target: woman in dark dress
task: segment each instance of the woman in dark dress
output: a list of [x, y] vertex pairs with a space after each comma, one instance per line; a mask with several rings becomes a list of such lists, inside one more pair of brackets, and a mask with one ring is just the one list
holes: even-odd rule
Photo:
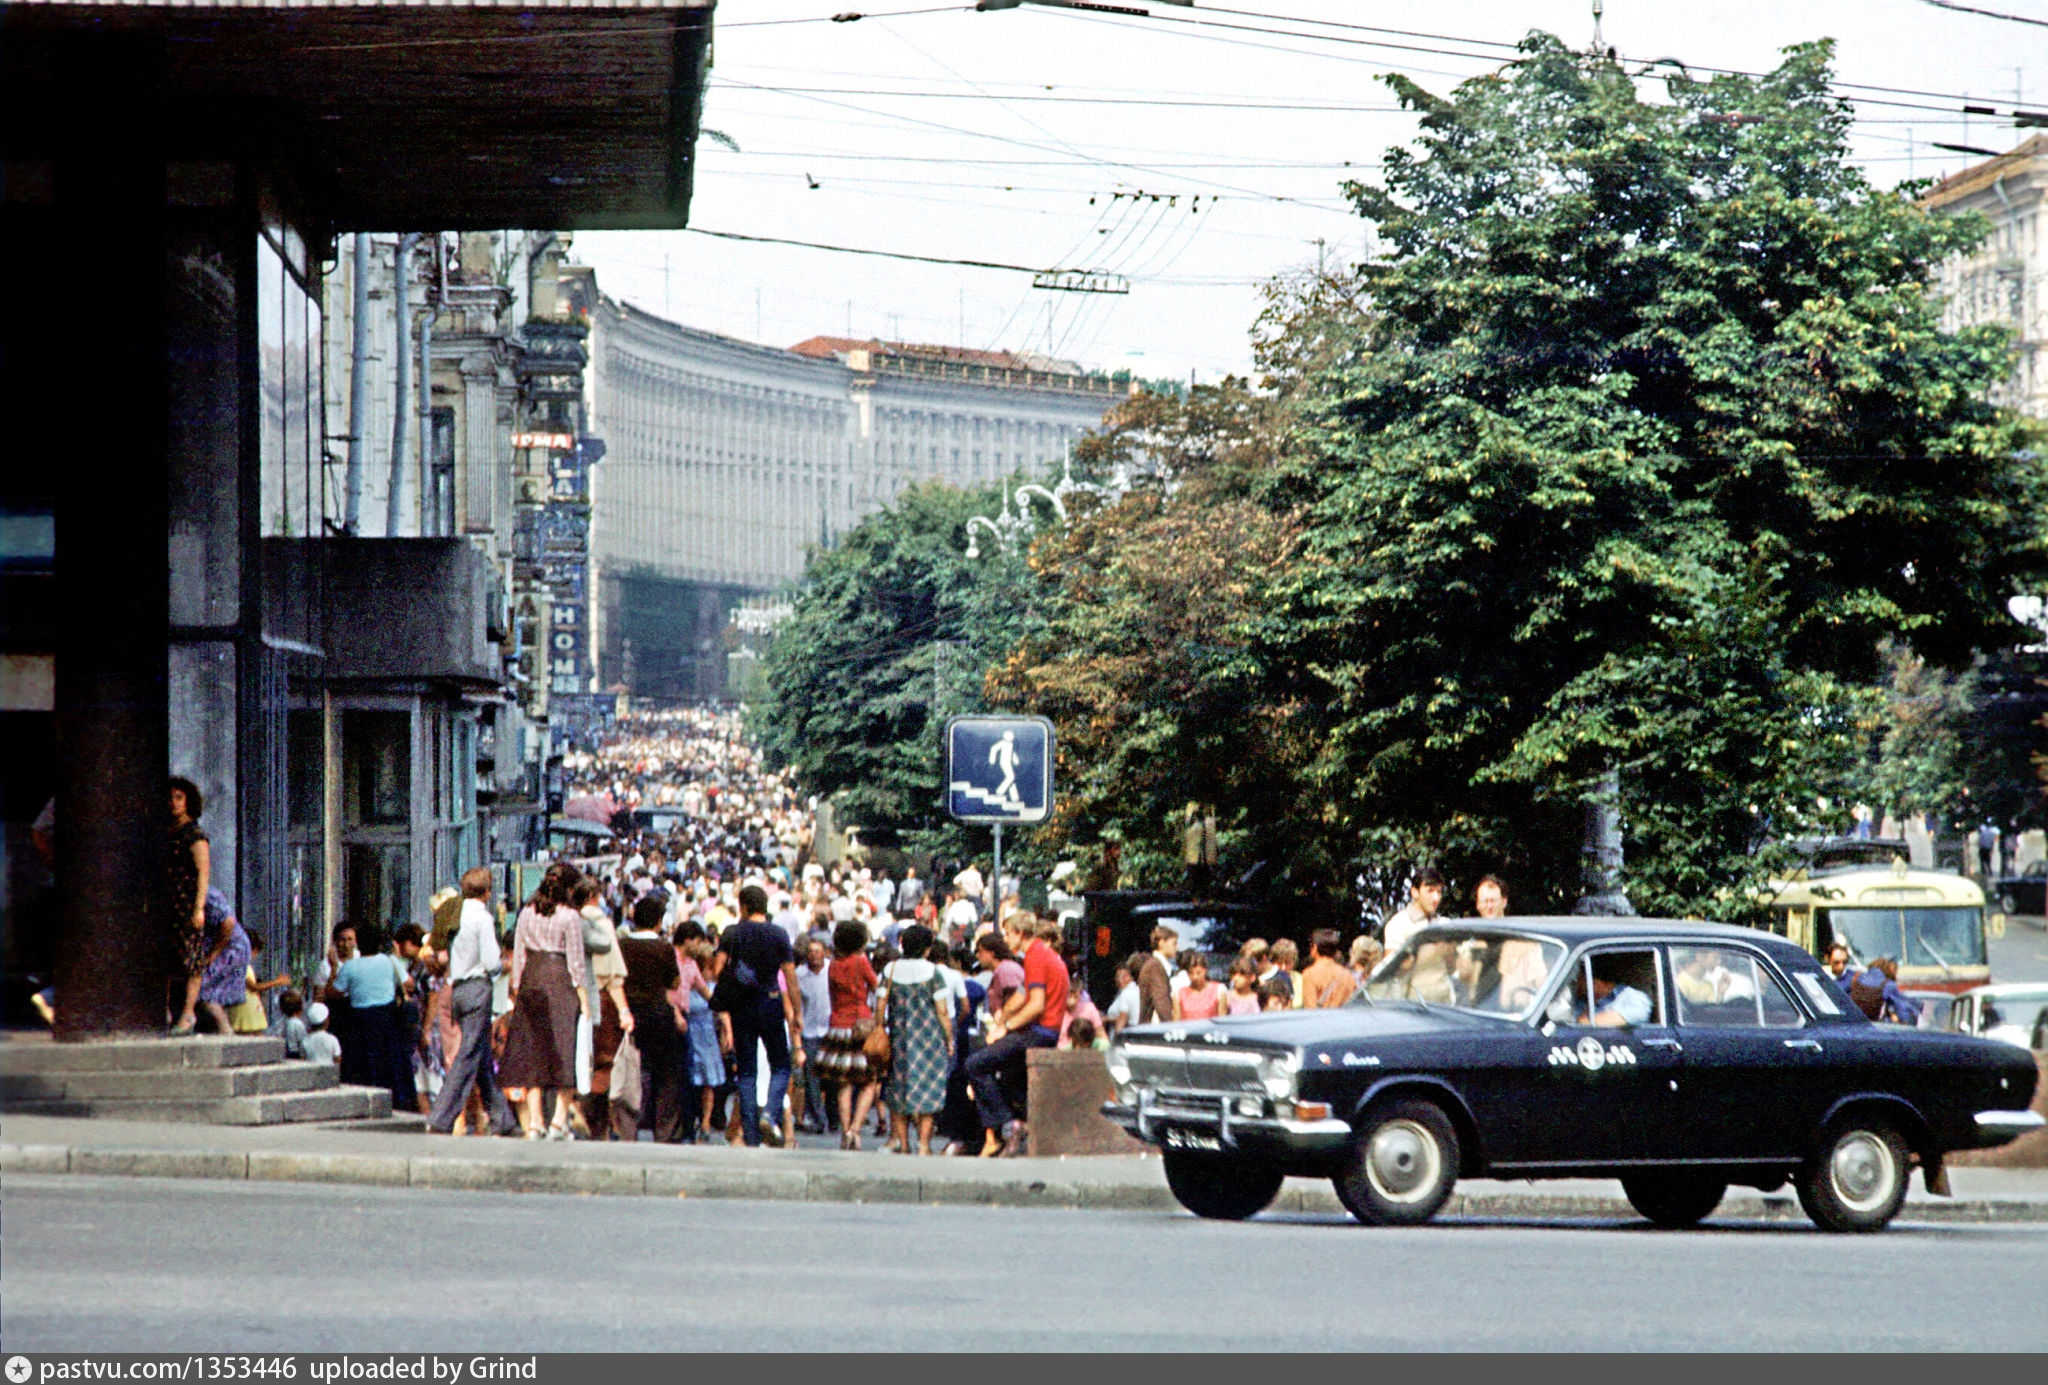
[[178, 776], [170, 780], [169, 801], [171, 818], [168, 875], [170, 937], [168, 941], [169, 1007], [178, 1011], [171, 1032], [182, 1035], [194, 1033], [201, 978], [211, 951], [206, 931], [205, 903], [210, 882], [210, 843], [198, 823], [205, 802], [194, 782]]
[[554, 1121], [544, 1129], [547, 1139], [569, 1139], [569, 1111], [576, 1102], [576, 1035], [578, 1018], [585, 1013], [583, 919], [571, 902], [581, 874], [573, 865], [559, 861], [550, 868], [517, 920], [509, 978], [513, 1004], [498, 1076], [504, 1089], [522, 1089], [521, 1114], [527, 1139], [542, 1138], [543, 1093], [552, 1087], [558, 1093]]

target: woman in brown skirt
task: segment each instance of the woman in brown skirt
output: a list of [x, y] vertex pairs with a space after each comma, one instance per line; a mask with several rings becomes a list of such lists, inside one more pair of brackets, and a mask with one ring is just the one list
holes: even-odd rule
[[577, 1098], [575, 1062], [577, 1021], [585, 1013], [582, 920], [571, 899], [581, 876], [574, 866], [560, 861], [551, 867], [517, 919], [509, 981], [513, 1005], [498, 1076], [502, 1087], [522, 1089], [521, 1122], [527, 1139], [543, 1138], [543, 1091], [555, 1088], [557, 1100], [553, 1121], [545, 1130], [547, 1139], [570, 1139], [569, 1112]]

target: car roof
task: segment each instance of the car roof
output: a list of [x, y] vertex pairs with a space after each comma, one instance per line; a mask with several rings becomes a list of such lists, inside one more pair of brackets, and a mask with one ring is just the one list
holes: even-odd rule
[[2022, 982], [1992, 983], [1972, 988], [1962, 995], [1983, 995], [1992, 997], [2033, 994], [2048, 994], [2048, 981], [2040, 982]]
[[1481, 929], [1496, 928], [1542, 934], [1569, 945], [1611, 939], [1646, 938], [1695, 939], [1733, 943], [1764, 944], [1803, 950], [1775, 935], [1762, 930], [1705, 921], [1650, 918], [1625, 918], [1569, 916], [1516, 916], [1497, 919], [1469, 918], [1435, 920], [1428, 928]]

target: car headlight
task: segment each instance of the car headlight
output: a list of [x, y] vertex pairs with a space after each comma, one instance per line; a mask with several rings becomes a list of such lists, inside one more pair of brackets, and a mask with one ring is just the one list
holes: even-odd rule
[[1114, 1083], [1121, 1087], [1129, 1083], [1131, 1074], [1130, 1065], [1121, 1045], [1112, 1045], [1105, 1056], [1108, 1072]]
[[1294, 1094], [1296, 1077], [1301, 1066], [1299, 1054], [1290, 1054], [1263, 1059], [1260, 1064], [1259, 1073], [1261, 1083], [1268, 1095], [1276, 1100], [1284, 1099]]

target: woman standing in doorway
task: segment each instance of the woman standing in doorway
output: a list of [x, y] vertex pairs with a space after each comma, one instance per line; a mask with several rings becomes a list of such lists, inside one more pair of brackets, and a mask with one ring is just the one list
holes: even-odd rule
[[[522, 1088], [521, 1119], [527, 1139], [570, 1139], [569, 1110], [576, 1101], [576, 1032], [579, 1017], [585, 1014], [583, 920], [571, 901], [581, 873], [566, 861], [552, 865], [517, 919], [509, 980], [512, 1007], [498, 1079], [504, 1088]], [[543, 1126], [543, 1092], [554, 1088], [558, 1097], [552, 1123]]]
[[210, 952], [206, 930], [205, 902], [210, 884], [210, 843], [199, 823], [205, 801], [196, 785], [189, 778], [175, 777], [170, 780], [169, 803], [171, 817], [168, 874], [170, 919], [169, 1006], [178, 1012], [171, 1031], [179, 1036], [194, 1033], [200, 981]]

